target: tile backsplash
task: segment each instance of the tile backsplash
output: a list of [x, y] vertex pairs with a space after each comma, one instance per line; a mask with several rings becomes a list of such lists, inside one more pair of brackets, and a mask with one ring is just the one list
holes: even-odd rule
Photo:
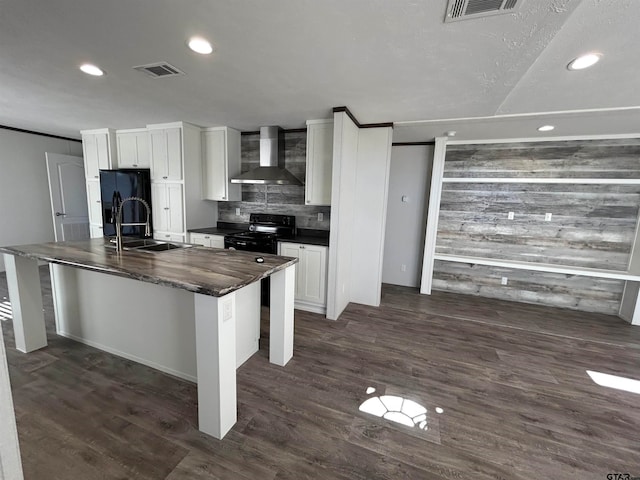
[[[297, 227], [325, 230], [330, 230], [330, 206], [307, 206], [304, 202], [304, 186], [256, 185], [242, 185], [242, 201], [236, 202], [218, 202], [218, 213], [219, 221], [226, 222], [248, 222], [250, 213], [269, 213], [295, 215]], [[287, 169], [304, 183], [306, 171], [306, 132], [285, 132], [285, 164]], [[241, 135], [241, 162], [242, 172], [248, 171], [259, 166], [259, 134]], [[322, 213], [324, 219], [318, 222], [318, 213]], [[240, 215], [236, 215], [236, 208], [240, 208]]]

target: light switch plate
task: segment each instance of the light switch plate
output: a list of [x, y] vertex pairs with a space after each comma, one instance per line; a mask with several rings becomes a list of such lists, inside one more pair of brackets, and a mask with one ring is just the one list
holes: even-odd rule
[[508, 218], [509, 220], [513, 220], [514, 218], [514, 212], [508, 212]]
[[546, 213], [545, 216], [545, 221], [551, 221], [552, 217], [552, 213]]
[[318, 212], [317, 216], [317, 220], [321, 222], [322, 220], [323, 222], [324, 216], [322, 212]]

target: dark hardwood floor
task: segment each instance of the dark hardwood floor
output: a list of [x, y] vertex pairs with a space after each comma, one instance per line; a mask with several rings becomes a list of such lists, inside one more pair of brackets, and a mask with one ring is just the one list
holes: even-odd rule
[[[193, 384], [55, 335], [47, 267], [41, 269], [49, 347], [27, 355], [15, 351], [11, 320], [1, 322], [9, 363], [25, 477], [29, 479], [415, 479], [606, 479], [608, 473], [621, 472], [640, 477], [640, 395], [598, 386], [586, 374], [587, 369], [640, 380], [640, 330], [612, 317], [442, 293], [422, 297], [413, 289], [385, 285], [381, 309], [351, 304], [338, 322], [331, 322], [318, 315], [296, 311], [294, 359], [284, 368], [268, 364], [268, 340], [262, 340], [260, 351], [238, 370], [238, 423], [221, 442], [197, 431], [196, 388]], [[415, 401], [427, 409], [426, 428], [412, 428], [358, 410], [363, 401], [380, 395], [392, 395]], [[0, 301], [7, 300], [6, 279], [0, 274]]]

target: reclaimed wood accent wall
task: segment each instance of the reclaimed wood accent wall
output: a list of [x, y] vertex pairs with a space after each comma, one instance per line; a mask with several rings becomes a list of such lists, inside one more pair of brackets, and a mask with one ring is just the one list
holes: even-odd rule
[[[242, 202], [218, 202], [218, 209], [219, 221], [228, 222], [248, 222], [250, 213], [267, 213], [296, 215], [296, 223], [299, 228], [307, 228], [323, 230], [330, 230], [330, 206], [305, 206], [305, 195], [304, 186], [254, 185], [242, 185]], [[304, 183], [306, 175], [306, 132], [285, 132], [285, 163], [287, 169]], [[260, 146], [258, 133], [251, 135], [241, 135], [241, 167], [243, 173], [259, 166]], [[323, 221], [317, 221], [318, 213], [323, 213]], [[240, 208], [241, 216], [236, 216], [236, 208]]]
[[[437, 253], [549, 264], [626, 271], [637, 225], [640, 202], [640, 185], [524, 183], [445, 183], [442, 190], [436, 247]], [[569, 178], [640, 179], [640, 141], [635, 139], [613, 140], [519, 143], [451, 146], [447, 148], [444, 178]], [[464, 293], [606, 313], [617, 313], [624, 282], [611, 280], [436, 261], [433, 288]], [[500, 285], [501, 277], [508, 277], [508, 286]], [[545, 215], [551, 213], [551, 220], [545, 222]], [[514, 212], [513, 220], [508, 219], [509, 212]]]

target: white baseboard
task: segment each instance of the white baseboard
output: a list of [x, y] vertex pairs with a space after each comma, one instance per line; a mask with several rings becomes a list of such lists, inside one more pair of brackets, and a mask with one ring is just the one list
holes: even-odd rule
[[295, 301], [294, 304], [294, 308], [300, 310], [326, 315], [326, 305], [322, 306], [300, 302]]
[[168, 368], [164, 366], [137, 356], [108, 347], [99, 343], [84, 339], [72, 334], [58, 330], [57, 333], [61, 336], [79, 342], [106, 352], [144, 365], [179, 378], [195, 383], [197, 383], [197, 378], [191, 375]]

